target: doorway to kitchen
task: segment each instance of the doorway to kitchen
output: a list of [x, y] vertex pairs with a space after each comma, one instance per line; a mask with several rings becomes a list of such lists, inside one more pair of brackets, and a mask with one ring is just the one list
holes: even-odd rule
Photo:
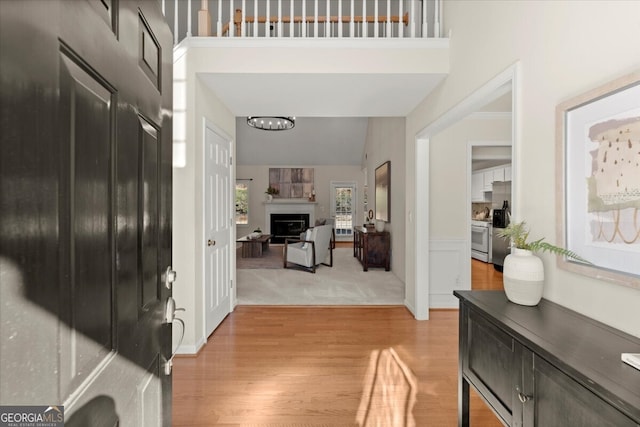
[[[511, 153], [512, 149], [510, 141], [472, 141], [468, 141], [467, 158], [470, 194], [469, 207], [471, 251], [471, 258], [489, 264], [493, 264], [495, 255], [496, 265], [501, 266], [505, 255], [500, 248], [507, 249], [504, 243], [496, 234], [493, 223], [494, 213], [502, 208], [506, 199], [510, 204], [510, 191], [506, 192], [507, 186], [510, 190], [512, 175]], [[510, 115], [505, 115], [501, 120], [507, 120], [510, 128]]]

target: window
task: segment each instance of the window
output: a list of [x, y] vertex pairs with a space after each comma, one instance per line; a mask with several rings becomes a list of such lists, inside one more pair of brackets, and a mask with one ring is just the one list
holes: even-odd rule
[[248, 192], [249, 188], [247, 183], [236, 183], [235, 194], [235, 223], [238, 225], [248, 225]]

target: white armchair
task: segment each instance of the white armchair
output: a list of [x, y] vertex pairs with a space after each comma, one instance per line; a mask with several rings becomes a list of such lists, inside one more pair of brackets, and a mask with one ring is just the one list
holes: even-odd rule
[[333, 264], [334, 230], [332, 225], [328, 224], [326, 225], [316, 226], [308, 230], [305, 239], [300, 240], [290, 239], [285, 240], [283, 257], [285, 269], [289, 263], [296, 264], [302, 266], [315, 273], [317, 265], [322, 264], [331, 267]]

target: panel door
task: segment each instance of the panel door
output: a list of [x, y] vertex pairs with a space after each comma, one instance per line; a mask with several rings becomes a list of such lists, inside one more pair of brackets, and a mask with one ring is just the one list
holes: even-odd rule
[[231, 238], [233, 219], [231, 184], [231, 144], [229, 139], [224, 136], [210, 125], [206, 123], [204, 140], [205, 212], [204, 225], [205, 235], [204, 280], [206, 336], [210, 335], [231, 310]]
[[356, 224], [356, 207], [357, 203], [356, 190], [356, 182], [336, 182], [332, 181], [330, 186], [331, 196], [331, 216], [335, 221], [335, 228], [336, 240], [352, 240], [353, 228]]
[[163, 371], [170, 353], [171, 325], [164, 324], [164, 307], [172, 292], [163, 283], [163, 273], [171, 260], [171, 168], [172, 50], [171, 35], [156, 0], [51, 0], [43, 1], [2, 1], [0, 7], [2, 119], [0, 267], [2, 282], [1, 336], [13, 338], [1, 341], [0, 404], [65, 405], [65, 425], [99, 425], [146, 426], [170, 425], [171, 380]]

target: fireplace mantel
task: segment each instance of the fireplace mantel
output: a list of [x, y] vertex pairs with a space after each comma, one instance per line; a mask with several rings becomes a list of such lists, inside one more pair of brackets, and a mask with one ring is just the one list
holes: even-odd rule
[[306, 199], [275, 199], [270, 202], [263, 202], [265, 209], [265, 229], [267, 234], [271, 234], [270, 225], [270, 215], [274, 213], [279, 214], [309, 214], [309, 222], [312, 226], [315, 222], [315, 208], [318, 202], [310, 202]]

